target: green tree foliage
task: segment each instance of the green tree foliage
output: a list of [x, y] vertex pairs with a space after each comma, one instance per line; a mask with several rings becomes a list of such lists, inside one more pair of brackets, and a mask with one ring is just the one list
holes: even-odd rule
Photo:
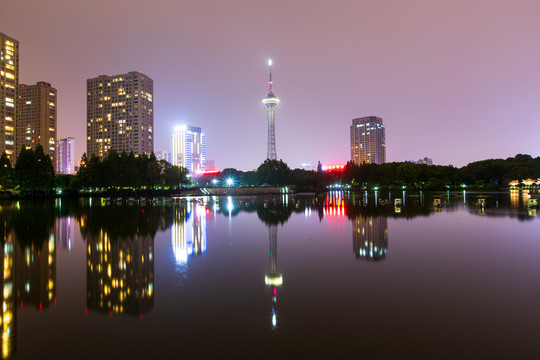
[[2, 189], [7, 189], [11, 188], [13, 179], [13, 169], [5, 151], [4, 151], [0, 158], [0, 185]]
[[136, 188], [153, 187], [161, 185], [175, 188], [184, 184], [189, 184], [188, 176], [189, 172], [184, 167], [173, 166], [164, 160], [158, 161], [153, 153], [149, 157], [145, 154], [136, 156], [131, 151], [128, 155], [125, 151], [120, 154], [113, 150], [102, 161], [94, 153], [89, 159], [85, 153], [83, 155], [80, 168], [72, 182], [72, 186], [79, 188], [106, 188], [110, 187], [127, 188]]
[[43, 147], [38, 144], [35, 150], [27, 149], [23, 146], [17, 159], [15, 165], [15, 173], [16, 183], [20, 188], [22, 190], [35, 190], [50, 191], [54, 185], [55, 175], [51, 159], [48, 155], [44, 154]]
[[291, 182], [291, 171], [287, 164], [280, 160], [271, 160], [267, 159], [258, 167], [257, 172], [257, 178], [259, 185], [267, 184], [277, 186], [289, 185]]

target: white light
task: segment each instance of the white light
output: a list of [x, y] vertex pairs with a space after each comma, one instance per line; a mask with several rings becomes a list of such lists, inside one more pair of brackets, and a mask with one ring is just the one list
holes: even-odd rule
[[174, 129], [175, 132], [178, 132], [187, 130], [187, 126], [185, 125], [177, 125], [179, 126], [175, 126]]
[[234, 181], [232, 178], [227, 178], [226, 180], [226, 184], [229, 186], [233, 185]]
[[272, 66], [272, 59], [268, 59], [268, 66]]

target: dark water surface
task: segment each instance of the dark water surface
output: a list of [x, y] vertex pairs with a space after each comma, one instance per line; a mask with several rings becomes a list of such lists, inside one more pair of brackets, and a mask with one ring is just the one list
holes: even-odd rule
[[[355, 194], [336, 192], [323, 196], [300, 196], [170, 199], [108, 201], [104, 199], [5, 202], [0, 204], [1, 229], [3, 234], [2, 352], [2, 358], [28, 359], [219, 358], [344, 358], [538, 358], [540, 354], [540, 218], [536, 210], [527, 207], [528, 193], [442, 193], [420, 194], [376, 192]], [[402, 206], [393, 206], [396, 199], [401, 200]]]

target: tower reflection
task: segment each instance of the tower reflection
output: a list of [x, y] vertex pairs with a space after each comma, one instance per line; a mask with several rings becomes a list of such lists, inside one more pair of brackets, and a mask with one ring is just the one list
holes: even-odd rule
[[353, 247], [356, 258], [371, 261], [385, 260], [388, 249], [388, 219], [384, 216], [375, 217], [371, 216], [359, 216], [353, 219]]
[[172, 246], [175, 257], [178, 264], [186, 264], [189, 256], [196, 255], [201, 255], [206, 252], [207, 241], [206, 232], [206, 207], [202, 204], [189, 202], [186, 207], [175, 207], [173, 210], [172, 239]]
[[271, 321], [274, 328], [277, 326], [277, 317], [276, 313], [277, 301], [277, 288], [283, 284], [283, 276], [279, 273], [277, 265], [277, 225], [273, 224], [268, 226], [269, 232], [269, 246], [270, 266], [270, 270], [269, 274], [265, 276], [265, 284], [272, 289], [272, 316]]

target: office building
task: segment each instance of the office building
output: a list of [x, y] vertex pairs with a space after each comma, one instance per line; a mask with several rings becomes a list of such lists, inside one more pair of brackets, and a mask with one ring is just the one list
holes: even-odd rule
[[17, 90], [19, 78], [19, 42], [16, 40], [0, 32], [0, 126], [0, 155], [5, 151], [12, 164], [15, 164], [15, 126]]
[[386, 162], [385, 127], [381, 118], [373, 116], [365, 117], [353, 119], [350, 131], [351, 161], [359, 165], [364, 164], [382, 164]]
[[140, 72], [131, 72], [124, 74], [111, 76], [103, 75], [87, 80], [87, 154], [89, 158], [93, 153], [102, 159], [113, 149], [120, 153], [124, 151], [128, 153], [132, 151], [136, 155], [152, 153], [154, 144], [153, 127], [153, 80]]
[[75, 174], [75, 156], [74, 151], [75, 143], [75, 139], [71, 137], [67, 137], [69, 138], [64, 138], [57, 141], [57, 153], [56, 170], [57, 174]]
[[44, 82], [39, 82], [34, 85], [19, 84], [16, 105], [16, 134], [15, 149], [17, 156], [23, 146], [29, 149], [35, 149], [38, 144], [42, 145], [45, 154], [50, 156], [53, 164], [55, 164], [56, 156], [57, 91], [50, 83]]
[[157, 160], [164, 160], [170, 163], [171, 163], [170, 154], [168, 151], [166, 151], [160, 150], [162, 151], [158, 151], [154, 152]]
[[192, 173], [205, 170], [206, 166], [205, 135], [199, 127], [189, 126], [183, 126], [175, 127], [172, 137], [172, 165], [184, 167]]

